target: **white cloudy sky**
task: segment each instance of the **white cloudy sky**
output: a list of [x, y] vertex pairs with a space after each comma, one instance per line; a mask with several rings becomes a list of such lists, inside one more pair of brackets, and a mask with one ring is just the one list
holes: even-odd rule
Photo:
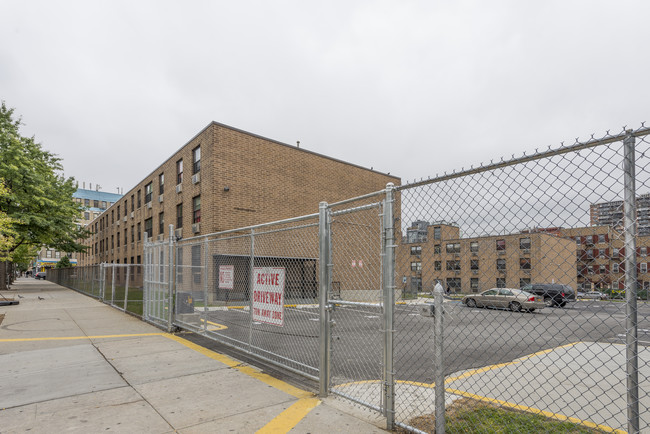
[[116, 187], [130, 188], [213, 120], [293, 145], [299, 139], [303, 148], [402, 177], [403, 182], [546, 146], [630, 127], [650, 120], [650, 34], [648, 1], [362, 1], [62, 1], [0, 0], [0, 98], [24, 117], [23, 133], [35, 136], [46, 148], [62, 157], [67, 176], [101, 185], [104, 191], [117, 192]]

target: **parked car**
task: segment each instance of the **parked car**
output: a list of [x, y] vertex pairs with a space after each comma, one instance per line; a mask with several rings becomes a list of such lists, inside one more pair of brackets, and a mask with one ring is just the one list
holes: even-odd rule
[[580, 298], [589, 299], [593, 299], [602, 300], [607, 299], [610, 297], [606, 294], [598, 291], [591, 291], [586, 293]]
[[551, 307], [555, 306], [564, 307], [569, 302], [574, 302], [576, 299], [574, 290], [569, 285], [555, 284], [530, 284], [523, 287], [522, 290], [542, 297], [546, 306]]
[[34, 277], [38, 280], [39, 279], [46, 279], [46, 272], [37, 272]]
[[505, 288], [494, 288], [482, 292], [478, 294], [471, 294], [463, 297], [462, 302], [469, 307], [485, 307], [508, 308], [513, 311], [517, 312], [523, 310], [532, 312], [536, 309], [540, 309], [545, 307], [543, 298], [519, 289]]

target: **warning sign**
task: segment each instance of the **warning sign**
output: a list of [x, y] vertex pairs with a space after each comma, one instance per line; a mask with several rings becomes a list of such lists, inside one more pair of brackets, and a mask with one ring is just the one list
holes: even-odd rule
[[284, 299], [285, 271], [285, 267], [254, 267], [253, 272], [253, 320], [262, 322], [278, 326], [283, 326], [284, 320]]
[[234, 265], [220, 265], [219, 268], [219, 289], [234, 289]]

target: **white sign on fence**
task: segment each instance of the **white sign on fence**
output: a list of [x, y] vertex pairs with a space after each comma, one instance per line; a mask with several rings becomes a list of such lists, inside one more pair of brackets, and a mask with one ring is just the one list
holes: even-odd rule
[[219, 289], [234, 289], [234, 265], [220, 265], [219, 268]]
[[284, 323], [284, 297], [285, 275], [285, 268], [281, 267], [255, 267], [253, 277], [253, 320], [282, 327]]

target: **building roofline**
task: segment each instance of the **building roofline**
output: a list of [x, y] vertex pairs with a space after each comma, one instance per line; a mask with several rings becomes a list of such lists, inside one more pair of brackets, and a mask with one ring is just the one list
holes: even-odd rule
[[401, 185], [401, 178], [396, 176], [381, 172], [348, 162], [311, 151], [294, 146], [272, 139], [215, 121], [212, 121], [193, 136], [153, 170], [145, 176], [139, 181], [122, 196], [126, 198], [130, 193], [136, 190], [137, 185], [159, 171], [162, 166], [173, 158], [176, 154], [202, 134], [212, 127], [226, 128], [234, 131], [267, 141], [299, 151], [307, 153], [334, 161], [382, 175], [398, 180]]

